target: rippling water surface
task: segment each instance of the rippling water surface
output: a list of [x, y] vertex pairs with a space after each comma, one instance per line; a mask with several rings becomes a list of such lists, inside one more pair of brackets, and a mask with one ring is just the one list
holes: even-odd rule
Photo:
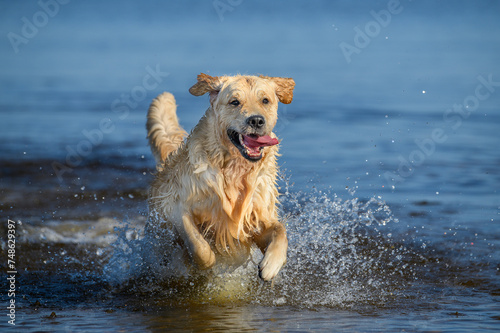
[[[96, 1], [60, 3], [44, 10], [38, 2], [0, 3], [2, 44], [0, 48], [0, 208], [2, 316], [0, 327], [22, 332], [209, 331], [408, 331], [469, 332], [500, 330], [500, 256], [499, 249], [500, 179], [500, 71], [498, 65], [500, 26], [498, 3], [489, 1], [445, 3], [402, 1], [394, 8], [385, 1], [362, 2], [334, 1], [314, 3], [215, 2], [170, 4], [158, 1], [102, 3]], [[297, 84], [292, 105], [280, 105], [277, 133], [281, 140], [281, 211], [289, 235], [288, 263], [272, 284], [262, 283], [257, 276], [258, 251], [241, 267], [229, 268], [221, 264], [206, 274], [195, 274], [181, 264], [167, 265], [158, 256], [157, 245], [143, 235], [147, 217], [146, 192], [155, 166], [145, 139], [145, 116], [149, 101], [162, 91], [172, 91], [177, 99], [179, 119], [184, 127], [191, 130], [206, 109], [209, 99], [191, 96], [187, 91], [201, 71], [212, 75], [242, 73], [293, 77]], [[9, 220], [15, 221], [15, 296], [9, 296]], [[8, 323], [8, 303], [15, 299], [15, 326]], [[164, 236], [162, 241], [173, 254], [179, 249]], [[37, 22], [36, 33], [22, 24]], [[347, 43], [358, 50], [345, 55]], [[12, 43], [12, 33], [26, 39]]]

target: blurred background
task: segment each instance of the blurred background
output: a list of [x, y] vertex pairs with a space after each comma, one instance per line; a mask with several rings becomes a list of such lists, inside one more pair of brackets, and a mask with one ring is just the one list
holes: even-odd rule
[[[177, 98], [179, 119], [188, 131], [194, 126], [208, 105], [208, 97], [192, 97], [187, 91], [201, 71], [211, 75], [238, 74], [260, 74], [295, 78], [296, 86], [293, 104], [280, 106], [277, 133], [282, 140], [282, 165], [300, 186], [328, 187], [339, 193], [347, 188], [365, 196], [382, 195], [400, 200], [403, 193], [407, 200], [426, 200], [440, 192], [440, 200], [456, 201], [457, 186], [483, 186], [480, 201], [498, 207], [500, 203], [496, 190], [500, 182], [498, 146], [499, 101], [500, 4], [495, 1], [358, 1], [322, 1], [312, 2], [223, 0], [173, 2], [151, 1], [122, 1], [118, 2], [45, 0], [18, 2], [0, 1], [1, 20], [0, 25], [0, 147], [3, 169], [2, 187], [27, 185], [34, 172], [44, 179], [41, 184], [66, 188], [71, 185], [106, 188], [114, 181], [126, 186], [145, 187], [144, 170], [130, 172], [122, 177], [103, 172], [106, 166], [116, 171], [132, 167], [152, 169], [154, 164], [145, 139], [145, 114], [151, 99], [163, 91], [173, 92]], [[486, 81], [491, 83], [479, 91], [486, 97], [474, 102], [477, 86]], [[453, 106], [469, 103], [470, 110], [452, 112]], [[441, 142], [428, 143], [437, 128]], [[101, 171], [100, 179], [91, 178]]]
[[[365, 331], [379, 324], [380, 332], [431, 326], [436, 332], [498, 327], [500, 208], [500, 2], [491, 0], [465, 1], [396, 0], [370, 1], [271, 1], [255, 0], [159, 1], [0, 0], [0, 229], [4, 231], [7, 219], [18, 221], [19, 267], [24, 304], [34, 309], [26, 315], [35, 331], [53, 310], [72, 329], [83, 323], [99, 332], [115, 317], [113, 328], [134, 325], [163, 327], [170, 316], [180, 327], [193, 322], [204, 328], [210, 318], [221, 318], [218, 306], [199, 317], [199, 306], [192, 309], [193, 318], [181, 307], [176, 311], [141, 313], [141, 324], [119, 312], [128, 305], [156, 304], [149, 290], [143, 296], [128, 292], [122, 301], [103, 286], [110, 281], [102, 272], [116, 246], [125, 244], [121, 259], [126, 267], [139, 254], [133, 248], [133, 231], [115, 242], [119, 227], [142, 229], [147, 217], [147, 188], [156, 166], [146, 142], [145, 117], [151, 100], [165, 90], [175, 94], [180, 122], [189, 132], [208, 108], [208, 96], [194, 97], [187, 92], [201, 72], [211, 75], [258, 74], [295, 78], [296, 86], [292, 104], [279, 106], [276, 132], [281, 141], [279, 164], [286, 180], [280, 183], [290, 242], [289, 261], [273, 294], [259, 287], [254, 300], [236, 309], [256, 315], [243, 323], [292, 330], [304, 315], [310, 325], [330, 329], [333, 324]], [[84, 310], [90, 305], [88, 288], [100, 291], [94, 308], [106, 302], [111, 310], [101, 311], [95, 316], [70, 311], [77, 300]], [[339, 309], [373, 309], [372, 316], [343, 312]], [[48, 309], [48, 313], [36, 312], [41, 304]], [[304, 307], [323, 309], [305, 313]], [[160, 288], [160, 296], [172, 290]], [[311, 275], [296, 274], [310, 269]], [[234, 308], [225, 312], [229, 319]]]

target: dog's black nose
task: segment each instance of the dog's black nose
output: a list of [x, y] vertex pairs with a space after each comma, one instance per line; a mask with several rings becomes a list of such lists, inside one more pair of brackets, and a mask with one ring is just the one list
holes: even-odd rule
[[263, 116], [257, 115], [252, 116], [248, 117], [246, 121], [249, 126], [255, 129], [261, 129], [265, 124], [265, 120]]

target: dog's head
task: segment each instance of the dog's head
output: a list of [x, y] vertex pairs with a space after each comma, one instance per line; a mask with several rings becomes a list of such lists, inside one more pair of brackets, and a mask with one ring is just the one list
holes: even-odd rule
[[295, 83], [293, 79], [287, 78], [256, 76], [232, 76], [214, 77], [204, 74], [199, 74], [197, 83], [190, 88], [190, 93], [196, 96], [200, 96], [206, 93], [210, 93], [210, 102], [220, 127], [219, 128], [222, 141], [237, 148], [243, 157], [251, 161], [257, 161], [262, 158], [264, 147], [278, 144], [278, 140], [273, 136], [272, 131], [277, 121], [278, 102], [289, 104], [292, 100]]

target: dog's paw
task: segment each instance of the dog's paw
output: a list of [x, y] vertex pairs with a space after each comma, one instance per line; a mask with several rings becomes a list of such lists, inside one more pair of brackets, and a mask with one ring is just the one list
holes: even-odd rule
[[268, 249], [265, 254], [263, 259], [259, 264], [259, 277], [265, 281], [270, 281], [275, 277], [286, 262], [286, 251], [280, 251], [277, 249], [274, 251]]

